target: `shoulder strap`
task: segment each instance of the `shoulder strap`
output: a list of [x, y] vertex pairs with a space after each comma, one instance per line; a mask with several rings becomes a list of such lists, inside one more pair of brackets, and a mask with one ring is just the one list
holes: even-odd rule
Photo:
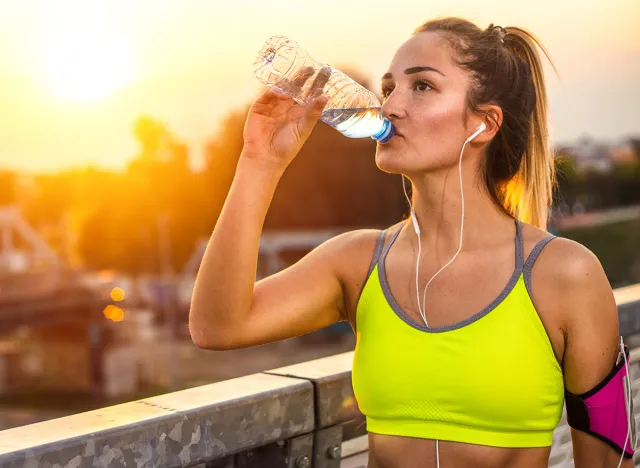
[[530, 295], [531, 295], [531, 275], [532, 269], [538, 257], [546, 245], [557, 236], [552, 235], [548, 235], [542, 239], [536, 244], [526, 260], [524, 267], [524, 275], [525, 285]]
[[516, 239], [515, 243], [516, 255], [516, 269], [519, 273], [523, 270], [525, 261], [524, 258], [524, 253], [523, 240], [521, 220], [517, 219], [515, 220], [516, 228]]
[[380, 233], [376, 242], [373, 255], [367, 275], [367, 280], [372, 272], [379, 259], [384, 245], [384, 241], [386, 237], [387, 231], [388, 230], [384, 230], [380, 232]]

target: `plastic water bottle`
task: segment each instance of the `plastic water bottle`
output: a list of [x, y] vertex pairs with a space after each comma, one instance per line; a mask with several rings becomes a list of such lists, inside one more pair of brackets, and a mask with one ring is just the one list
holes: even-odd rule
[[264, 46], [259, 52], [254, 64], [254, 71], [258, 79], [265, 84], [291, 97], [297, 102], [303, 105], [324, 94], [329, 98], [320, 119], [346, 136], [352, 138], [361, 138], [370, 137], [383, 143], [389, 140], [394, 135], [394, 128], [390, 121], [382, 116], [380, 100], [374, 94], [341, 72], [314, 60], [305, 50], [294, 41], [284, 36], [273, 36], [267, 40]]

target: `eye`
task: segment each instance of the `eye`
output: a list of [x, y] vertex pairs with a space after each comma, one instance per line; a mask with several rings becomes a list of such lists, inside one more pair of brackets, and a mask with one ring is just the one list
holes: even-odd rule
[[417, 80], [414, 84], [414, 90], [422, 92], [425, 92], [433, 89], [431, 85], [427, 82], [423, 80]]
[[[413, 90], [420, 92], [426, 92], [434, 89], [430, 84], [430, 83], [424, 80], [416, 80], [413, 84]], [[386, 86], [381, 88], [381, 94], [383, 99], [387, 99], [392, 92], [393, 92], [394, 88], [393, 86]]]
[[390, 95], [393, 90], [393, 87], [387, 86], [381, 89], [382, 98], [385, 99]]

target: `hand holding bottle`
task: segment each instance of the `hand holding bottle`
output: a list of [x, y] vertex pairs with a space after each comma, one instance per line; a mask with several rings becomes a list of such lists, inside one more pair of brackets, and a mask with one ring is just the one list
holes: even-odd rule
[[273, 89], [267, 88], [251, 106], [246, 121], [244, 131], [244, 144], [242, 156], [258, 162], [278, 171], [284, 171], [305, 143], [319, 119], [328, 100], [324, 95], [311, 100], [309, 104], [302, 106], [297, 104], [294, 99]]

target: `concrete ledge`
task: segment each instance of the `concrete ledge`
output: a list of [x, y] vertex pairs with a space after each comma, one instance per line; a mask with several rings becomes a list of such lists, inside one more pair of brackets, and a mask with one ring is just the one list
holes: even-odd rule
[[267, 371], [267, 374], [299, 378], [307, 380], [313, 383], [315, 391], [316, 429], [323, 428], [361, 416], [353, 392], [351, 380], [351, 371], [353, 359], [353, 351]]
[[34, 468], [43, 466], [73, 468], [96, 467], [163, 467], [172, 468], [222, 458], [228, 455], [313, 431], [314, 426], [313, 403], [313, 388], [310, 382], [264, 374], [257, 374], [146, 399], [136, 401], [0, 432], [0, 467], [25, 467]]

